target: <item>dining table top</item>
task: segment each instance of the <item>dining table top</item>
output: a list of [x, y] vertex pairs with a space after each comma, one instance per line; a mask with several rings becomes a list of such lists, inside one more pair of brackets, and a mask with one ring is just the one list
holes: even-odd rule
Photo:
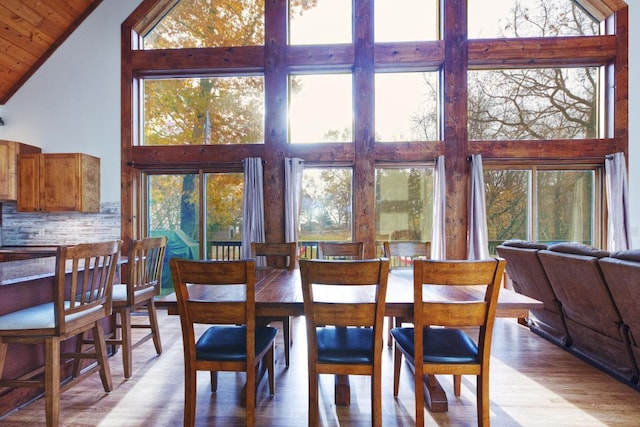
[[[299, 270], [273, 269], [256, 269], [256, 316], [299, 316], [304, 314], [301, 281]], [[385, 316], [411, 317], [413, 309], [413, 274], [412, 269], [393, 269], [389, 272], [385, 309]], [[541, 309], [545, 306], [541, 302], [503, 287], [500, 291], [496, 316], [503, 317], [524, 318], [529, 316], [529, 310]], [[482, 300], [484, 296], [484, 286], [429, 286], [425, 293], [425, 300], [434, 301], [473, 301]], [[156, 298], [156, 307], [168, 310], [169, 314], [178, 314], [175, 292]], [[190, 285], [190, 295], [192, 299], [206, 300], [211, 298], [212, 286], [202, 285]]]

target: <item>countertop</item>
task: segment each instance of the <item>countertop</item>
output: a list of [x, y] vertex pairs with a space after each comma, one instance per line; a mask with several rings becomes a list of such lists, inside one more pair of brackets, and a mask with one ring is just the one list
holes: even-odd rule
[[47, 256], [43, 257], [5, 262], [0, 262], [0, 286], [8, 285], [36, 280], [42, 278], [53, 277], [55, 272], [56, 256]]
[[25, 260], [37, 258], [55, 256], [57, 248], [56, 246], [0, 246], [0, 263], [8, 261]]
[[[4, 262], [0, 262], [0, 286], [16, 284], [54, 276], [55, 274], [56, 257], [50, 255], [33, 259], [19, 260]], [[120, 256], [118, 263], [120, 265], [127, 263], [127, 256]]]

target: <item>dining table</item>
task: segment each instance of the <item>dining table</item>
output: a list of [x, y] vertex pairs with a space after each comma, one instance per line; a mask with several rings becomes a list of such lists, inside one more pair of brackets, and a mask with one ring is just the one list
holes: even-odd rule
[[[304, 316], [300, 273], [298, 269], [293, 270], [264, 268], [257, 268], [256, 272], [255, 311], [257, 317], [290, 316]], [[409, 319], [413, 316], [413, 272], [411, 268], [389, 270], [385, 307], [385, 315]], [[500, 291], [496, 315], [500, 317], [521, 319], [529, 316], [529, 310], [542, 309], [544, 303], [503, 287]], [[425, 293], [425, 300], [434, 301], [475, 301], [484, 299], [484, 286], [431, 286], [429, 291]], [[433, 412], [446, 412], [448, 408], [447, 396], [437, 378], [432, 375], [425, 375], [424, 381], [425, 393], [425, 405]], [[348, 376], [336, 376], [335, 389], [335, 405], [350, 405], [350, 389]], [[191, 299], [206, 300], [216, 298], [214, 286], [192, 284], [189, 289]], [[169, 314], [178, 315], [178, 310], [175, 292], [157, 297], [155, 303], [157, 308], [166, 309]], [[233, 298], [233, 295], [226, 294], [224, 298]]]

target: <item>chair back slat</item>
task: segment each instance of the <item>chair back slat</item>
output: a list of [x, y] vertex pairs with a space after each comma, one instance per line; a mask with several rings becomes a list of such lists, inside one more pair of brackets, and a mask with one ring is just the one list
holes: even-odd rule
[[247, 316], [246, 306], [244, 301], [240, 302], [224, 301], [225, 302], [203, 301], [187, 301], [186, 305], [188, 316], [193, 323], [212, 324], [242, 324], [246, 322]]
[[295, 242], [281, 243], [265, 243], [251, 242], [251, 258], [255, 259], [259, 256], [264, 257], [277, 257], [285, 259], [283, 265], [291, 271], [295, 269], [297, 257], [297, 245]]
[[132, 241], [129, 249], [128, 260], [129, 271], [127, 284], [131, 287], [129, 294], [129, 298], [133, 298], [132, 291], [135, 292], [154, 287], [156, 288], [156, 293], [159, 293], [160, 287], [158, 286], [161, 280], [164, 259], [167, 241], [167, 237], [151, 237]]
[[389, 258], [390, 264], [390, 268], [411, 268], [413, 260], [418, 257], [429, 258], [430, 256], [430, 242], [412, 241], [385, 241], [383, 244], [383, 256]]
[[[81, 244], [73, 246], [62, 246], [57, 249], [56, 264], [56, 273], [57, 289], [54, 307], [58, 326], [62, 334], [69, 326], [67, 320], [74, 319], [72, 323], [79, 323], [83, 315], [94, 313], [101, 316], [109, 316], [111, 312], [111, 305], [112, 289], [118, 262], [121, 244], [119, 240], [109, 242]], [[65, 284], [68, 280], [69, 291], [65, 291]]]
[[486, 302], [467, 302], [445, 303], [424, 303], [423, 318], [424, 324], [453, 327], [476, 326], [484, 325], [487, 320], [488, 306]]
[[[340, 304], [328, 303], [315, 303], [314, 310], [314, 319], [316, 324], [323, 325], [331, 325], [344, 327], [351, 326], [371, 326], [375, 323], [376, 307], [375, 303], [368, 304], [364, 303], [355, 303], [351, 304], [347, 303]], [[350, 313], [346, 317], [345, 313]]]
[[364, 242], [318, 242], [318, 253], [319, 259], [323, 259], [327, 260], [331, 259], [340, 260], [360, 260], [364, 259]]

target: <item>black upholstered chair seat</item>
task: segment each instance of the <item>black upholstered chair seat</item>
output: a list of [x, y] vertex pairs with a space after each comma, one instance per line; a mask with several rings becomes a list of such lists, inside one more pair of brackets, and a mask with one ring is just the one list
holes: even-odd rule
[[318, 327], [317, 332], [318, 358], [319, 363], [363, 364], [368, 363], [373, 363], [373, 354], [374, 332], [372, 328], [338, 327]]
[[[198, 360], [225, 361], [240, 361], [246, 359], [246, 326], [212, 326], [203, 333], [196, 344], [196, 356]], [[272, 327], [265, 326], [261, 327], [255, 327], [255, 353], [258, 354], [265, 350], [275, 338], [277, 334], [277, 329]]]
[[[478, 350], [477, 346], [471, 338], [465, 333], [459, 329], [441, 328], [432, 328], [426, 327], [423, 334], [424, 363], [472, 363], [478, 361]], [[414, 327], [406, 328], [394, 328], [391, 332], [398, 345], [405, 349], [411, 355], [415, 355], [414, 338]]]

